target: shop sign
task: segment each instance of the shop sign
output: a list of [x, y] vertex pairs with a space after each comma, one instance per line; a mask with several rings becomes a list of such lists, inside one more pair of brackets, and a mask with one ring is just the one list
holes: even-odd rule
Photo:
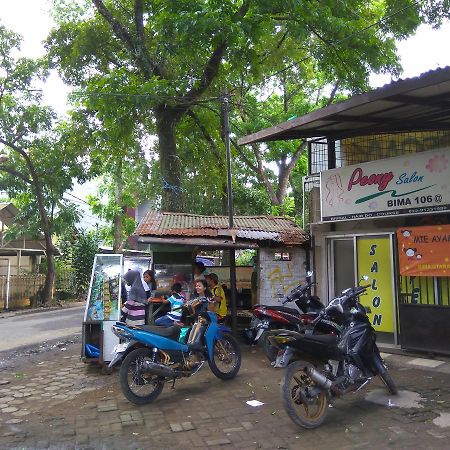
[[432, 226], [427, 226], [403, 228], [397, 230], [398, 249], [400, 273], [405, 276], [429, 276], [446, 277], [450, 276], [450, 225], [434, 225]]
[[348, 166], [327, 171], [321, 173], [321, 211], [322, 221], [350, 220], [406, 214], [413, 214], [450, 211], [450, 148], [437, 150], [405, 155], [400, 157], [384, 159], [356, 165]]
[[366, 291], [366, 295], [363, 295], [359, 298], [362, 305], [370, 307], [371, 313], [368, 314], [372, 325], [376, 331], [393, 333], [395, 328], [394, 315], [394, 298], [392, 278], [393, 276], [390, 239], [389, 236], [366, 236], [357, 238], [357, 243], [358, 269], [358, 278], [366, 274], [369, 278], [368, 282], [363, 281], [361, 284], [371, 284], [370, 288]]

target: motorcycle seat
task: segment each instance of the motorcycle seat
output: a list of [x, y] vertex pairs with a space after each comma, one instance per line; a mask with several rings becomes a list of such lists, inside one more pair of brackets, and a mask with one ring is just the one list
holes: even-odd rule
[[338, 339], [336, 335], [330, 334], [317, 334], [313, 335], [305, 335], [300, 338], [304, 341], [310, 341], [319, 342], [325, 344], [333, 345], [336, 344]]
[[298, 309], [291, 308], [283, 306], [267, 305], [255, 305], [255, 307], [258, 306], [264, 307], [268, 309], [273, 309], [271, 310], [283, 312], [291, 314], [299, 315], [300, 313]]
[[150, 332], [161, 336], [166, 337], [173, 339], [178, 339], [180, 335], [181, 329], [179, 326], [164, 327], [160, 326], [150, 325], [143, 325], [138, 327], [136, 327], [144, 331]]

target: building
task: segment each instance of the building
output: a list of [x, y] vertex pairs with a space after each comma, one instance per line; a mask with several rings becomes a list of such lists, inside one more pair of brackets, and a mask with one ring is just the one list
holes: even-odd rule
[[[278, 304], [282, 298], [305, 279], [308, 258], [305, 249], [308, 245], [308, 235], [292, 221], [283, 217], [261, 216], [234, 216], [234, 228], [228, 229], [228, 216], [207, 216], [179, 213], [148, 211], [139, 224], [132, 239], [140, 250], [146, 250], [152, 254], [152, 263], [160, 286], [170, 287], [170, 283], [175, 279], [189, 282], [192, 276], [192, 268], [196, 255], [202, 250], [229, 250], [252, 249], [257, 251], [257, 260], [255, 268], [257, 275], [257, 292], [251, 303], [250, 295], [251, 285], [252, 268], [237, 268], [238, 306], [249, 307], [256, 302], [267, 304]], [[231, 271], [234, 264], [230, 264], [219, 266], [209, 266], [207, 270], [216, 272], [221, 280], [231, 288]]]
[[425, 73], [418, 77], [395, 82], [242, 138], [239, 145], [273, 140], [308, 139], [309, 174], [304, 181], [304, 190], [309, 194], [304, 216], [309, 222], [311, 237], [312, 263], [318, 283], [318, 293], [326, 302], [345, 288], [356, 284], [362, 275], [369, 275], [372, 286], [367, 297], [362, 297], [361, 302], [371, 308], [371, 321], [381, 340], [405, 348], [450, 354], [450, 221], [450, 67]]
[[20, 236], [13, 238], [8, 238], [8, 230], [14, 223], [19, 212], [11, 203], [0, 203], [0, 225], [1, 229], [0, 240], [0, 306], [6, 309], [25, 306], [30, 304], [30, 297], [36, 294], [37, 290], [44, 284], [45, 276], [37, 273], [42, 256], [45, 255], [45, 241], [42, 239], [33, 239], [25, 235]]

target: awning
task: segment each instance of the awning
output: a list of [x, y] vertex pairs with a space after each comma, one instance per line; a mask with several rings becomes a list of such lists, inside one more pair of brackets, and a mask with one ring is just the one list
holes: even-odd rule
[[257, 142], [324, 137], [331, 138], [335, 140], [353, 136], [401, 132], [436, 130], [450, 130], [450, 66], [424, 73], [418, 77], [396, 81], [369, 92], [354, 96], [347, 100], [324, 108], [248, 135], [239, 139], [238, 144], [243, 145]]

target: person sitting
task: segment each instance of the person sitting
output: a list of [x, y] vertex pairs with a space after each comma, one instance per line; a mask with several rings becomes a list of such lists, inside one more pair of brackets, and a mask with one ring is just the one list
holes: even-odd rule
[[212, 294], [212, 299], [215, 303], [215, 311], [218, 317], [218, 320], [224, 320], [227, 315], [227, 305], [225, 293], [223, 287], [219, 283], [218, 277], [216, 273], [211, 273], [206, 275], [206, 280], [209, 288]]
[[205, 280], [205, 274], [206, 268], [203, 262], [199, 261], [196, 261], [194, 264], [194, 270], [193, 268], [194, 276], [194, 282], [198, 281], [199, 280]]
[[172, 310], [165, 315], [155, 320], [155, 325], [160, 326], [164, 326], [168, 327], [179, 323], [181, 319], [182, 313], [182, 307], [184, 303], [184, 297], [180, 294], [182, 291], [182, 285], [179, 283], [174, 283], [171, 289], [173, 294], [168, 298], [163, 299], [163, 303], [170, 304]]

